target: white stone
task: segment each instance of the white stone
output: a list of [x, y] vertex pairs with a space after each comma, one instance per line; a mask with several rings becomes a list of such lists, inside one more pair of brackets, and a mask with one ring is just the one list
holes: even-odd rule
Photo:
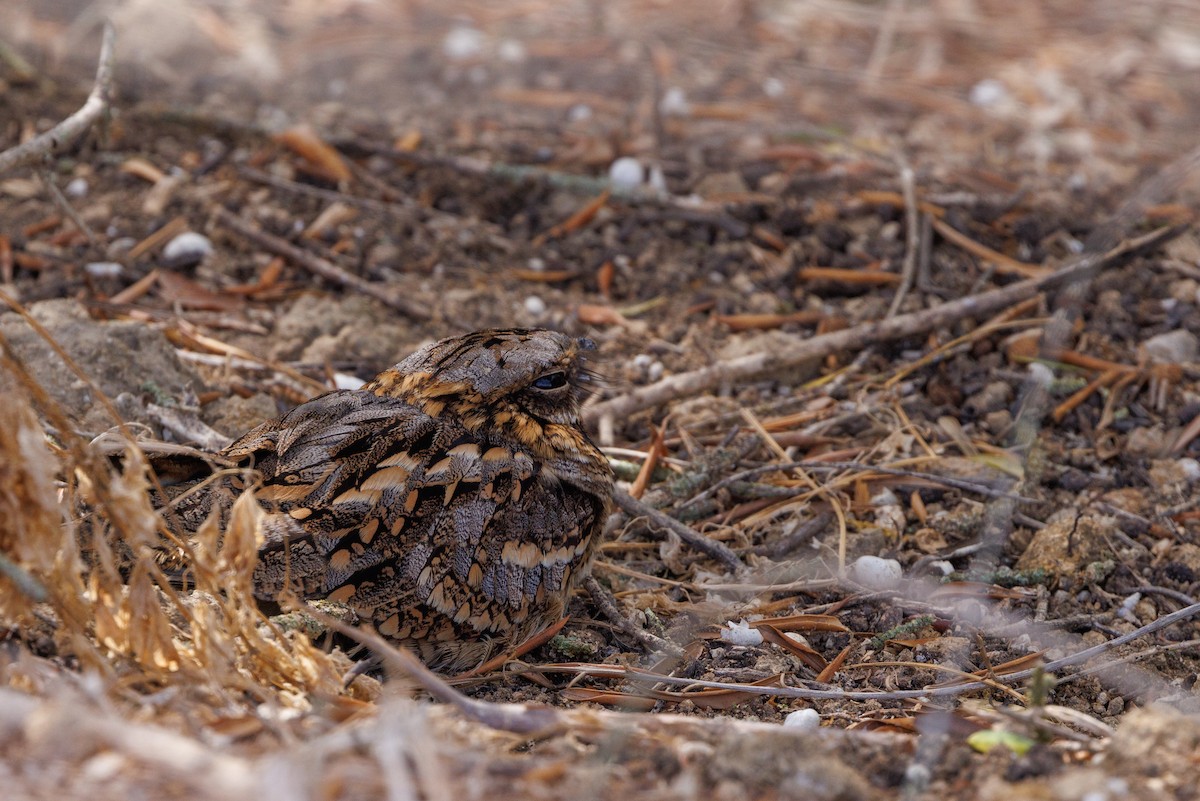
[[682, 88], [678, 87], [671, 87], [664, 94], [659, 105], [660, 111], [663, 115], [670, 116], [687, 116], [690, 112], [690, 105]]
[[204, 235], [191, 231], [187, 231], [173, 238], [163, 249], [163, 257], [170, 264], [179, 266], [198, 263], [214, 251], [211, 241]]
[[757, 646], [763, 644], [763, 635], [756, 629], [752, 628], [744, 621], [727, 621], [720, 632], [720, 639], [724, 642], [737, 646]]
[[969, 91], [969, 99], [972, 104], [982, 107], [994, 106], [1008, 99], [1009, 93], [1005, 85], [999, 80], [988, 78], [977, 82]]
[[539, 317], [545, 314], [547, 310], [547, 303], [540, 297], [531, 295], [526, 298], [524, 302], [524, 308], [527, 313], [536, 317]]
[[511, 63], [519, 63], [524, 61], [527, 55], [525, 47], [520, 41], [513, 39], [507, 39], [502, 41], [498, 49], [498, 54], [501, 60]]
[[120, 276], [123, 271], [123, 267], [120, 263], [114, 262], [93, 262], [85, 265], [85, 270], [90, 277], [97, 278], [115, 278]]
[[615, 188], [632, 189], [642, 184], [644, 180], [644, 168], [638, 159], [626, 156], [616, 159], [609, 168], [609, 179]]
[[1193, 458], [1181, 458], [1178, 462], [1180, 468], [1189, 483], [1193, 483], [1200, 479], [1200, 462]]
[[444, 39], [442, 45], [443, 53], [447, 58], [457, 61], [464, 61], [477, 57], [482, 53], [485, 41], [485, 36], [480, 30], [467, 26], [458, 26], [451, 30]]
[[888, 589], [897, 585], [904, 574], [899, 561], [892, 559], [886, 559], [871, 555], [864, 555], [856, 560], [850, 568], [851, 575], [862, 584], [873, 589]]
[[811, 708], [804, 708], [790, 712], [785, 718], [783, 724], [785, 728], [793, 729], [803, 731], [814, 731], [820, 727], [820, 716], [818, 712]]

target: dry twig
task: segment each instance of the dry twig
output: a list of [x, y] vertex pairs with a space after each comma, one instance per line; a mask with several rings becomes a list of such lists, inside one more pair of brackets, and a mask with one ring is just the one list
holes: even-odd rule
[[55, 152], [84, 133], [107, 112], [111, 101], [115, 47], [115, 31], [110, 21], [105, 23], [98, 68], [92, 91], [83, 106], [76, 112], [48, 131], [26, 142], [0, 153], [0, 174], [15, 168], [30, 164]]
[[255, 228], [224, 209], [218, 209], [215, 216], [218, 222], [235, 233], [267, 251], [288, 259], [321, 277], [375, 298], [413, 320], [429, 320], [432, 316], [428, 310], [401, 297], [399, 287], [388, 288], [365, 280], [344, 270], [327, 260], [306, 251], [282, 239]]
[[633, 498], [623, 491], [617, 490], [614, 494], [614, 502], [623, 511], [635, 517], [645, 517], [655, 525], [665, 528], [676, 535], [689, 546], [712, 557], [736, 573], [745, 566], [735, 552], [722, 543], [704, 536], [681, 522], [658, 510]]
[[927, 310], [875, 321], [809, 338], [784, 352], [758, 352], [696, 370], [672, 376], [624, 395], [593, 404], [584, 411], [586, 421], [593, 425], [606, 416], [622, 418], [680, 397], [694, 395], [728, 382], [742, 381], [764, 373], [782, 371], [842, 350], [856, 350], [869, 344], [900, 339], [953, 323], [959, 319], [986, 314], [1067, 284], [1086, 280], [1099, 270], [1141, 248], [1160, 245], [1181, 234], [1187, 226], [1167, 226], [1103, 254], [1085, 255], [1072, 264], [1044, 277], [1029, 279], [1001, 288], [955, 300]]

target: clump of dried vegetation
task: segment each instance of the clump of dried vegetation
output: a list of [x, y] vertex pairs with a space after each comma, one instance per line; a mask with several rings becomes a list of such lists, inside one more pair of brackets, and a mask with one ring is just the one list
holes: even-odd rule
[[[10, 755], [41, 747], [57, 753], [68, 776], [67, 764], [108, 752], [122, 741], [141, 755], [165, 759], [197, 782], [206, 781], [193, 744], [169, 756], [152, 746], [181, 745], [162, 731], [141, 731], [132, 720], [196, 729], [231, 738], [253, 735], [278, 721], [301, 717], [323, 703], [327, 721], [343, 717], [359, 703], [343, 693], [341, 678], [350, 663], [343, 654], [315, 648], [303, 632], [282, 630], [263, 615], [254, 602], [250, 583], [262, 512], [250, 491], [238, 498], [223, 527], [215, 517], [203, 526], [188, 550], [193, 587], [185, 595], [174, 590], [153, 555], [165, 526], [161, 511], [153, 507], [152, 476], [145, 456], [132, 438], [116, 461], [73, 434], [65, 416], [18, 362], [7, 356], [0, 393], [0, 628], [7, 643], [0, 667], [4, 674], [3, 730], [17, 737], [0, 739]], [[58, 434], [51, 438], [37, 418], [34, 401]], [[356, 682], [359, 693], [374, 683]], [[36, 697], [52, 703], [48, 706], [31, 703]]]

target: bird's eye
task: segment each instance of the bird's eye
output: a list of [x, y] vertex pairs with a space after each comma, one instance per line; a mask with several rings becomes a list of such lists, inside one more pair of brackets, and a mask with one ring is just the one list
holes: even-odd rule
[[564, 386], [567, 382], [566, 374], [561, 371], [556, 371], [544, 375], [535, 380], [532, 385], [535, 388], [541, 390], [552, 390]]

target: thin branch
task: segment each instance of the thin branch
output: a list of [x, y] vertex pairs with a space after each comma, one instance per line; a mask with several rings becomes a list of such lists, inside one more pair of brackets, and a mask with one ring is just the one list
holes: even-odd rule
[[652, 653], [662, 653], [677, 656], [682, 655], [682, 649], [666, 640], [643, 629], [625, 615], [618, 606], [611, 593], [604, 588], [594, 577], [588, 576], [582, 583], [593, 601], [604, 615], [621, 631], [638, 641], [643, 647]]
[[296, 246], [285, 240], [257, 229], [223, 208], [216, 210], [216, 218], [218, 222], [238, 235], [265, 250], [288, 259], [296, 264], [325, 279], [375, 298], [413, 320], [428, 320], [433, 317], [429, 310], [402, 297], [402, 287], [389, 287], [365, 280], [344, 270], [331, 262]]
[[[668, 676], [628, 666], [591, 664], [558, 664], [526, 668], [527, 672], [572, 673], [596, 677], [618, 678], [630, 682], [640, 681], [699, 689], [716, 689], [733, 690], [756, 695], [795, 698], [876, 701], [886, 701], [959, 695], [970, 691], [988, 688], [989, 682], [975, 681], [910, 690], [880, 691], [861, 691], [753, 685]], [[1050, 672], [1083, 663], [1101, 654], [1170, 625], [1200, 614], [1200, 603], [1159, 618], [1129, 633], [1062, 658], [1047, 662], [1039, 669]], [[1031, 677], [1039, 668], [1034, 668], [992, 677], [990, 681], [1006, 684], [1015, 684]]]
[[828, 471], [851, 471], [881, 474], [923, 480], [960, 490], [994, 498], [1004, 498], [1023, 503], [1036, 503], [1037, 499], [996, 489], [977, 482], [926, 472], [908, 470], [857, 462], [809, 460], [769, 464], [748, 469], [726, 477], [704, 491], [689, 499], [678, 507], [677, 512], [710, 497], [723, 488], [738, 482], [775, 472], [798, 469], [817, 472]]
[[896, 316], [905, 298], [913, 285], [918, 261], [917, 256], [920, 243], [920, 213], [916, 199], [913, 170], [907, 163], [903, 163], [900, 170], [900, 176], [906, 214], [906, 231], [905, 252], [901, 272], [901, 282], [896, 290], [885, 317], [892, 318]]
[[1101, 269], [1139, 249], [1160, 245], [1188, 230], [1186, 225], [1164, 227], [1136, 240], [1125, 243], [1104, 254], [1089, 254], [1050, 275], [1021, 281], [1005, 287], [951, 301], [930, 309], [882, 320], [869, 321], [853, 327], [809, 338], [784, 351], [754, 353], [696, 370], [674, 375], [626, 394], [593, 404], [584, 410], [585, 421], [594, 425], [604, 416], [621, 419], [641, 410], [658, 406], [679, 397], [690, 396], [712, 389], [724, 383], [746, 380], [765, 373], [780, 372], [840, 351], [857, 350], [870, 344], [906, 338], [971, 317], [988, 314], [1063, 285], [1087, 280]]
[[75, 113], [48, 131], [26, 142], [0, 153], [0, 175], [15, 168], [30, 164], [57, 151], [66, 144], [72, 142], [89, 129], [108, 111], [111, 101], [115, 47], [115, 32], [111, 22], [105, 22], [98, 68], [92, 91], [83, 106]]
[[745, 566], [734, 551], [724, 544], [703, 535], [661, 511], [633, 498], [623, 491], [616, 490], [613, 497], [615, 503], [623, 511], [635, 517], [645, 517], [655, 525], [669, 530], [691, 547], [712, 557], [736, 573]]

